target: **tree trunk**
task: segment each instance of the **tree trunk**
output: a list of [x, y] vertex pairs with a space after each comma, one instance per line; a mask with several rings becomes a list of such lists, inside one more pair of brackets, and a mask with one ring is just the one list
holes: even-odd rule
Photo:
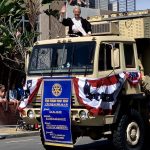
[[4, 84], [3, 83], [3, 81], [4, 77], [3, 79], [4, 75], [4, 67], [2, 63], [0, 63], [1, 67], [0, 79], [0, 83]]
[[9, 93], [11, 82], [12, 70], [10, 67], [9, 71], [7, 84], [7, 98], [9, 101]]

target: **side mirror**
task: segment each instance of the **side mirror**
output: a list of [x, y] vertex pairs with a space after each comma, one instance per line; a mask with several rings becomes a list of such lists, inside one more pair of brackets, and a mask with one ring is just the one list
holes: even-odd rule
[[112, 48], [111, 53], [111, 65], [113, 68], [117, 68], [120, 67], [120, 60], [119, 57], [120, 59], [119, 54], [119, 49], [117, 48]]

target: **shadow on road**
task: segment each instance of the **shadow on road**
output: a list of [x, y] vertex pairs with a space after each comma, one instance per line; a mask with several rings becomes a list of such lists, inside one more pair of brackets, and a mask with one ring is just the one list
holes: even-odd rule
[[[111, 141], [105, 140], [101, 141], [97, 141], [92, 143], [81, 145], [74, 146], [76, 147], [73, 149], [78, 150], [116, 150]], [[144, 150], [149, 150], [150, 148], [150, 144], [146, 145], [143, 149]]]
[[75, 146], [75, 150], [100, 150], [98, 149], [103, 150], [115, 150], [114, 146], [113, 145], [110, 141], [106, 140], [102, 140], [104, 141], [97, 141], [89, 144], [79, 145]]

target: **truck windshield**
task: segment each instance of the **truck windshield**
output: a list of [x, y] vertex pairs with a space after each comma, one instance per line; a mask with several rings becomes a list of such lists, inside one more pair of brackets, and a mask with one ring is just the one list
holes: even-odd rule
[[38, 45], [34, 46], [30, 59], [28, 71], [28, 74], [43, 74], [41, 75], [48, 74], [59, 74], [59, 73], [63, 74], [74, 73], [78, 74], [91, 73], [93, 72], [93, 62], [95, 47], [96, 43], [95, 41], [89, 42], [67, 43], [52, 44], [42, 45]]

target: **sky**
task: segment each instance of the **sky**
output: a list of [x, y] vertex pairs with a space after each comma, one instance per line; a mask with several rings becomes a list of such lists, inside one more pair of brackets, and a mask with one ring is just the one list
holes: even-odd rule
[[136, 8], [137, 10], [150, 9], [150, 0], [136, 0]]

